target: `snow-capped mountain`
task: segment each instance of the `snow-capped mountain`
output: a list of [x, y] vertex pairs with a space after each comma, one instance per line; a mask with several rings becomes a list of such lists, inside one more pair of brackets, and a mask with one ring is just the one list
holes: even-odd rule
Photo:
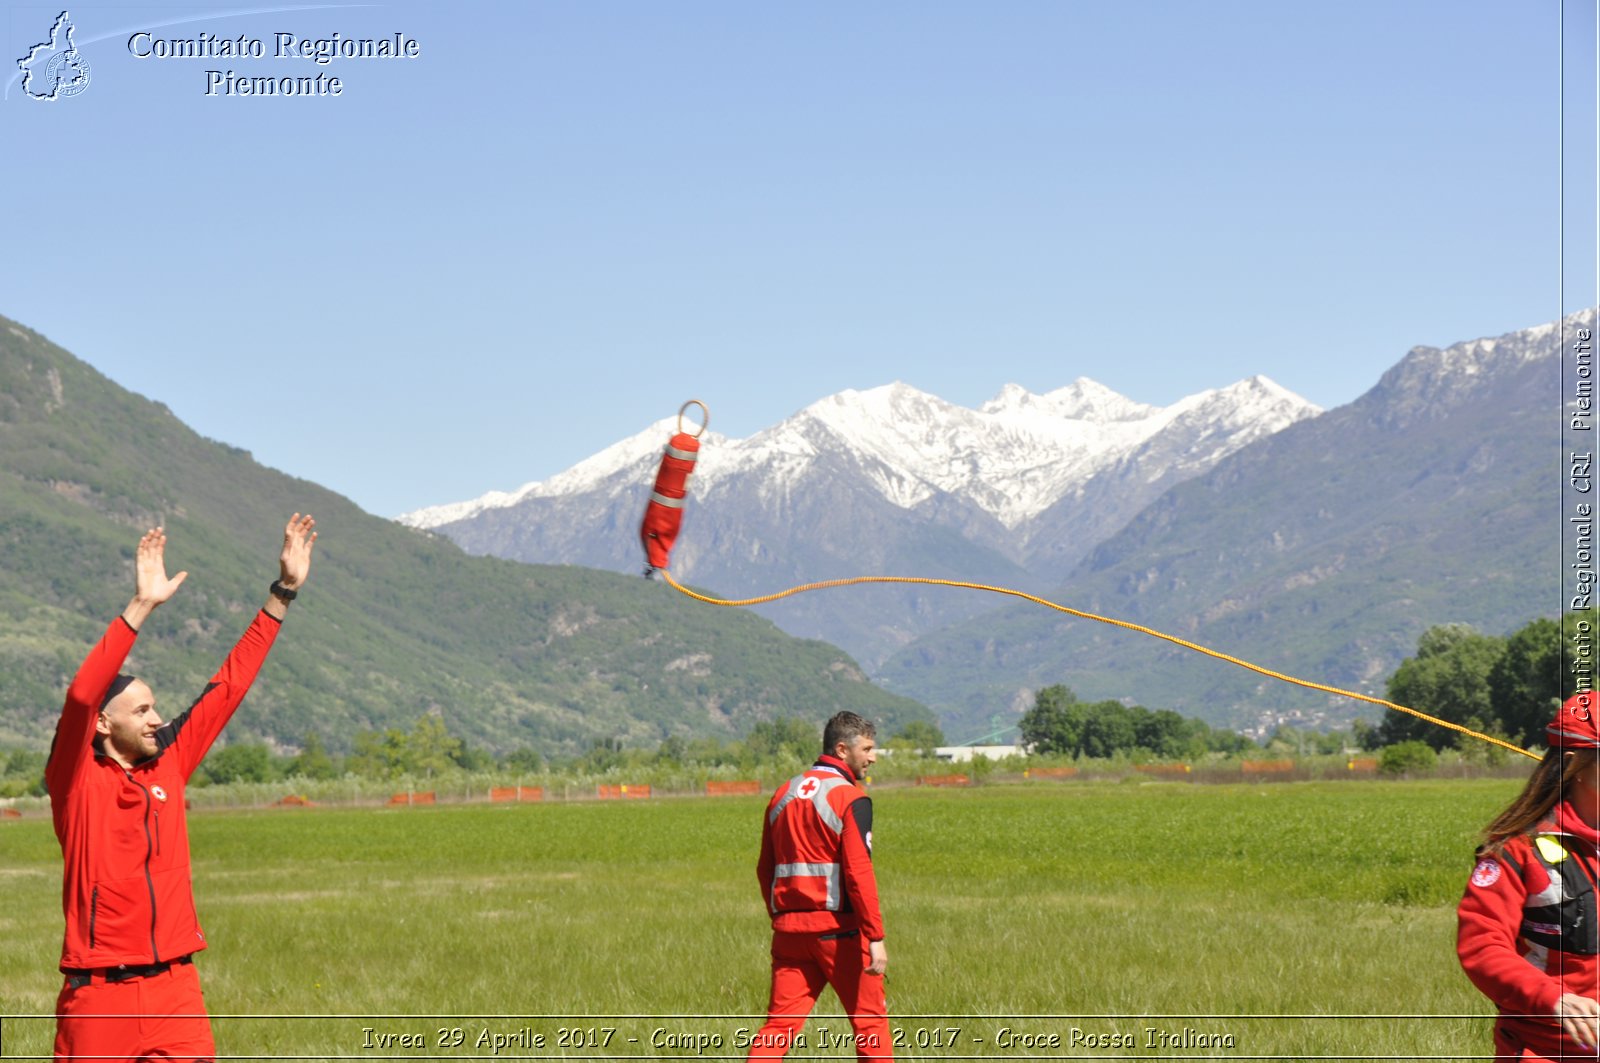
[[[1047, 597], [1081, 609], [1153, 627], [1296, 676], [1377, 695], [1427, 628], [1465, 622], [1488, 634], [1501, 635], [1563, 608], [1558, 590], [1574, 539], [1562, 527], [1571, 468], [1560, 446], [1563, 404], [1573, 400], [1577, 366], [1569, 342], [1600, 330], [1593, 307], [1553, 323], [1443, 347], [1414, 347], [1361, 398], [1247, 447], [1161, 496], [1096, 546]], [[1040, 686], [1065, 682], [1083, 699], [1123, 698], [1201, 716], [1214, 725], [1266, 730], [1286, 720], [1309, 726], [1338, 725], [1373, 711], [1359, 702], [1285, 684], [1103, 625], [1066, 620], [1043, 609], [1007, 607], [921, 638], [872, 670], [877, 681], [935, 707], [950, 732], [983, 734], [1000, 706], [1010, 722]]]
[[[848, 390], [819, 401], [772, 428], [738, 441], [710, 431], [703, 437], [692, 492], [702, 498], [756, 469], [783, 475], [805, 474], [825, 442], [853, 456], [883, 501], [910, 510], [941, 494], [963, 496], [1011, 530], [1033, 519], [1101, 473], [1133, 459], [1163, 467], [1146, 469], [1151, 480], [1204, 468], [1243, 445], [1321, 411], [1262, 375], [1223, 389], [1208, 390], [1163, 408], [1134, 402], [1086, 378], [1040, 396], [1011, 384], [977, 410], [965, 409], [899, 382], [865, 391]], [[424, 508], [401, 515], [400, 522], [429, 529], [466, 521], [489, 510], [513, 508], [525, 500], [627, 490], [638, 485], [616, 480], [619, 473], [633, 474], [641, 462], [654, 463], [677, 422], [669, 417], [601, 451], [557, 475], [510, 492], [492, 492], [474, 500]], [[1168, 461], [1150, 463], [1149, 451], [1159, 451]]]
[[[976, 411], [899, 383], [829, 396], [745, 440], [705, 433], [673, 567], [675, 575], [732, 596], [774, 590], [802, 580], [862, 574], [911, 574], [1048, 587], [1085, 553], [1172, 485], [1200, 474], [1243, 446], [1321, 411], [1306, 401], [1260, 376], [1159, 407], [1138, 403], [1085, 378], [1041, 396], [1010, 384]], [[449, 536], [470, 551], [530, 561], [638, 571], [643, 561], [636, 533], [663, 444], [677, 425], [670, 417], [546, 480], [465, 502], [413, 511], [399, 520]], [[918, 634], [978, 608], [979, 603], [886, 588], [882, 608], [818, 596], [773, 607], [768, 614], [793, 633], [825, 638], [848, 649], [869, 666]]]

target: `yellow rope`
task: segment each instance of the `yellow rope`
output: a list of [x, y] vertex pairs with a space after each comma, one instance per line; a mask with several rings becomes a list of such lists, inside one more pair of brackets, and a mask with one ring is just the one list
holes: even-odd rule
[[1538, 760], [1538, 755], [1502, 740], [1399, 704], [1336, 687], [1301, 679], [1268, 669], [1175, 636], [1141, 625], [1070, 608], [1018, 590], [969, 582], [921, 577], [869, 576], [821, 581], [801, 585], [769, 595], [735, 600], [713, 598], [691, 590], [679, 583], [668, 570], [662, 569], [661, 574], [672, 587], [691, 598], [707, 604], [734, 607], [752, 606], [779, 600], [802, 592], [870, 583], [917, 584], [965, 588], [1005, 595], [1026, 600], [1069, 615], [1142, 633], [1238, 666], [1262, 675], [1302, 687], [1351, 698], [1405, 713], [1434, 724]]

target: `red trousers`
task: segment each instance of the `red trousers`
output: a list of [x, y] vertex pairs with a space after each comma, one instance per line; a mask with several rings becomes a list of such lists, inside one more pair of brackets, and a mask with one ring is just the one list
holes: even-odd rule
[[1594, 1060], [1600, 1059], [1600, 1053], [1595, 1049], [1582, 1049], [1575, 1045], [1558, 1026], [1550, 1023], [1533, 1023], [1521, 1020], [1509, 1021], [1502, 1018], [1496, 1022], [1494, 1032], [1495, 1060], [1500, 1061], [1522, 1061], [1526, 1063], [1553, 1063], [1557, 1061]]
[[54, 1052], [56, 1061], [93, 1057], [99, 1062], [161, 1060], [210, 1061], [216, 1052], [196, 970], [192, 963], [182, 963], [156, 975], [109, 983], [96, 976], [90, 984], [75, 988], [68, 981], [58, 997]]
[[860, 933], [844, 938], [825, 938], [817, 934], [774, 932], [771, 949], [772, 975], [767, 1022], [755, 1036], [748, 1059], [783, 1059], [826, 984], [832, 986], [853, 1027], [857, 1060], [888, 1060], [893, 1059], [891, 1034], [887, 1019], [883, 977], [863, 973], [869, 962], [868, 943]]

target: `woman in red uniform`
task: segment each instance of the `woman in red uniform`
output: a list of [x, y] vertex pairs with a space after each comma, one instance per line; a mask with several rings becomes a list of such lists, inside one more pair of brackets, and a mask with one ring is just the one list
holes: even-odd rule
[[1458, 910], [1458, 955], [1467, 977], [1501, 1009], [1493, 1031], [1498, 1060], [1596, 1060], [1600, 1034], [1600, 923], [1596, 914], [1597, 859], [1600, 855], [1600, 693], [1583, 693], [1570, 698], [1547, 728], [1549, 749], [1520, 795], [1485, 830], [1485, 840]]

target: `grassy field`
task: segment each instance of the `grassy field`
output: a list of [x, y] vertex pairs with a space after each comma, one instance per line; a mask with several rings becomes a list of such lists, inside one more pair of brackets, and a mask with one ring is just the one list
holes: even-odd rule
[[[1474, 832], [1517, 791], [1515, 780], [1378, 781], [1209, 786], [1130, 780], [1125, 783], [1014, 784], [961, 790], [891, 789], [876, 795], [876, 861], [889, 933], [888, 998], [905, 1057], [1466, 1058], [1489, 1056], [1489, 1004], [1466, 983], [1454, 960], [1454, 906], [1469, 870]], [[757, 1027], [765, 1005], [767, 932], [753, 873], [763, 798], [700, 798], [641, 802], [195, 812], [191, 820], [196, 896], [212, 947], [199, 961], [222, 1058], [743, 1057], [737, 1031]], [[60, 938], [59, 853], [45, 816], [0, 822], [0, 1053], [9, 1058], [48, 1057]], [[797, 1059], [854, 1058], [825, 1039], [849, 1031], [830, 992]]]

